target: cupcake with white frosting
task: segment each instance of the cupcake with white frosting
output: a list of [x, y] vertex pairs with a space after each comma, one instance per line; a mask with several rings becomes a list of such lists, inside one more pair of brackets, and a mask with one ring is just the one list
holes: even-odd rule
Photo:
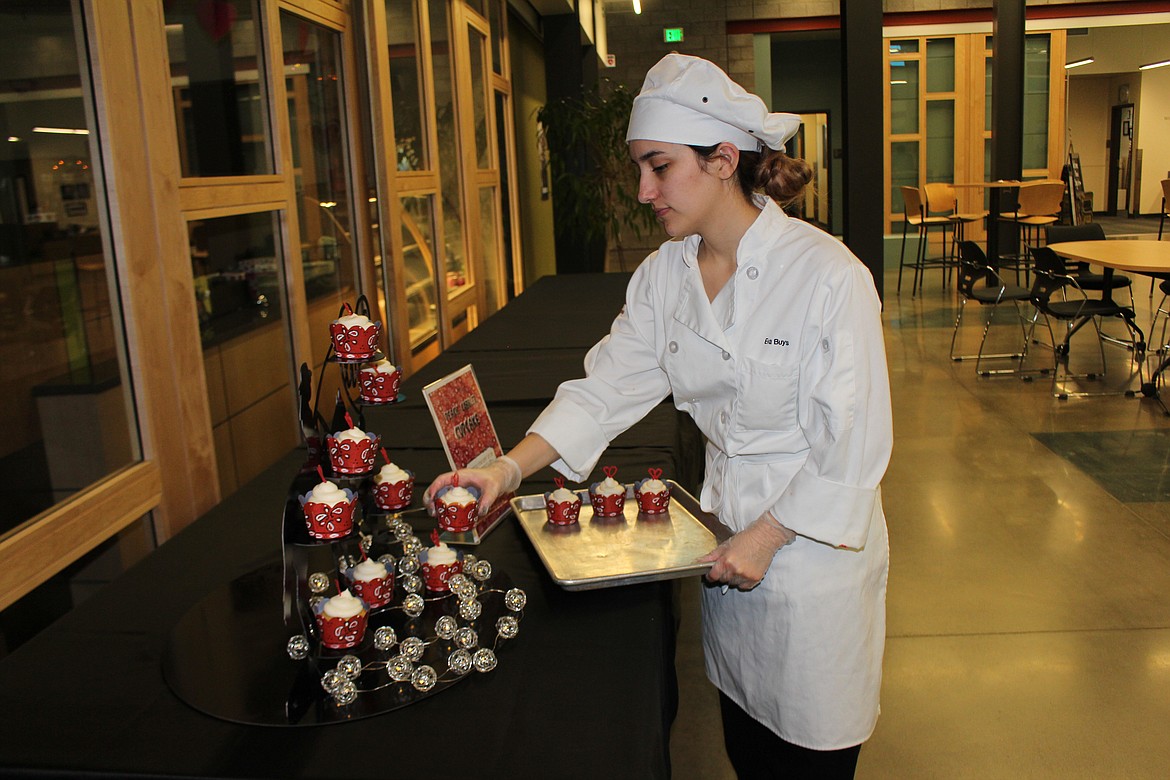
[[391, 403], [397, 401], [401, 379], [401, 370], [389, 361], [384, 359], [374, 363], [368, 364], [360, 370], [358, 380], [360, 391], [360, 399], [366, 403], [378, 404]]
[[556, 490], [545, 494], [545, 502], [548, 522], [554, 525], [564, 526], [578, 523], [582, 500], [578, 493], [564, 487], [564, 480], [558, 476], [554, 481], [557, 486]]
[[626, 487], [614, 478], [618, 469], [614, 466], [604, 466], [603, 471], [606, 475], [604, 480], [594, 483], [590, 487], [590, 501], [596, 517], [614, 517], [623, 515], [626, 495]]
[[468, 531], [473, 527], [478, 514], [479, 491], [476, 487], [464, 488], [458, 484], [458, 474], [450, 485], [438, 491], [434, 499], [435, 516], [441, 529], [452, 532]]
[[670, 493], [668, 485], [661, 480], [662, 468], [649, 468], [648, 473], [648, 478], [640, 481], [635, 485], [635, 495], [641, 514], [659, 514], [667, 512], [669, 508]]
[[362, 640], [367, 626], [368, 610], [364, 601], [351, 594], [349, 590], [344, 590], [336, 595], [319, 603], [315, 609], [315, 614], [321, 634], [321, 642], [326, 648], [335, 650], [356, 647]]
[[322, 474], [322, 480], [309, 492], [299, 497], [310, 536], [319, 539], [335, 539], [347, 536], [352, 532], [355, 495], [352, 490], [341, 488], [333, 482], [326, 480]]
[[330, 325], [330, 332], [334, 351], [338, 360], [350, 362], [368, 360], [376, 354], [381, 323], [371, 321], [368, 317], [351, 312], [335, 320]]

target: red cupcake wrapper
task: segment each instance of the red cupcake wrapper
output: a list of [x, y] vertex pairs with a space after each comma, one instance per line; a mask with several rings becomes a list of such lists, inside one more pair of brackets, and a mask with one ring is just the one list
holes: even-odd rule
[[380, 329], [380, 322], [375, 322], [365, 327], [347, 327], [334, 321], [330, 326], [330, 333], [335, 353], [338, 358], [344, 360], [358, 360], [371, 358], [377, 351], [377, 345]]
[[414, 478], [395, 482], [383, 482], [374, 484], [373, 496], [376, 507], [382, 510], [392, 511], [408, 507], [413, 499]]
[[590, 501], [595, 515], [602, 517], [610, 517], [619, 516], [624, 514], [625, 493], [621, 493], [612, 495], [600, 495], [590, 492]]
[[330, 457], [331, 466], [336, 473], [346, 475], [367, 474], [374, 470], [381, 442], [380, 435], [369, 433], [369, 438], [355, 442], [350, 440], [340, 441], [332, 435], [326, 436], [326, 442]]
[[434, 565], [423, 562], [422, 567], [423, 577], [427, 590], [434, 592], [449, 592], [448, 580], [452, 575], [462, 572], [462, 561], [457, 558], [456, 562], [452, 564], [446, 564]]
[[389, 402], [397, 399], [401, 380], [401, 370], [396, 370], [388, 374], [364, 368], [359, 374], [360, 396], [362, 400], [374, 402]]
[[380, 608], [391, 602], [393, 594], [394, 584], [394, 573], [388, 570], [387, 577], [368, 580], [351, 580], [352, 588], [355, 594], [368, 604], [370, 608]]
[[307, 500], [303, 496], [302, 501], [305, 519], [309, 535], [318, 539], [336, 539], [350, 535], [353, 528], [353, 515], [355, 503], [352, 498], [348, 502], [332, 505]]
[[326, 648], [335, 650], [352, 648], [361, 643], [367, 626], [368, 612], [364, 610], [357, 615], [350, 618], [339, 618], [329, 617], [321, 613], [317, 613], [316, 617], [321, 633], [321, 642]]
[[658, 492], [640, 492], [636, 490], [635, 494], [638, 504], [640, 512], [646, 514], [661, 514], [669, 511], [670, 494], [669, 490]]
[[554, 501], [546, 495], [546, 509], [548, 522], [555, 525], [570, 525], [578, 523], [582, 501]]

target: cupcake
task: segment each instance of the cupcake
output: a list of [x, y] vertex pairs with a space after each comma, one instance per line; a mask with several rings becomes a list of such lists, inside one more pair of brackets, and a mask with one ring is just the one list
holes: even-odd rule
[[462, 563], [459, 556], [455, 550], [438, 539], [437, 530], [433, 535], [434, 546], [421, 552], [419, 557], [422, 568], [423, 578], [427, 589], [433, 592], [445, 593], [449, 590], [448, 581], [451, 576], [462, 571]]
[[457, 479], [451, 485], [439, 491], [434, 498], [436, 518], [441, 529], [452, 532], [461, 532], [469, 530], [473, 527], [478, 513], [478, 490], [473, 487], [469, 489], [459, 486]]
[[330, 332], [334, 350], [339, 360], [350, 361], [367, 360], [376, 354], [381, 323], [370, 321], [368, 317], [352, 312], [333, 321], [330, 325]]
[[648, 468], [649, 478], [639, 481], [635, 487], [635, 496], [639, 507], [639, 511], [645, 514], [658, 514], [667, 512], [670, 498], [669, 488], [660, 478], [663, 470], [659, 468]]
[[310, 536], [319, 539], [335, 539], [347, 536], [353, 531], [354, 493], [348, 489], [342, 489], [322, 476], [322, 482], [317, 485], [308, 493], [299, 497]]
[[575, 492], [564, 487], [564, 479], [557, 477], [554, 481], [557, 486], [557, 490], [545, 494], [545, 500], [548, 522], [554, 525], [570, 525], [577, 524], [582, 503], [581, 497]]
[[329, 649], [347, 649], [358, 645], [363, 639], [367, 623], [368, 611], [363, 601], [351, 594], [349, 590], [344, 590], [336, 595], [317, 604], [315, 614], [321, 633], [322, 644]]
[[376, 434], [367, 434], [356, 427], [352, 427], [348, 430], [326, 436], [326, 442], [333, 471], [343, 475], [363, 475], [373, 471], [377, 454], [380, 444], [380, 437]]
[[401, 468], [392, 462], [387, 462], [373, 479], [373, 496], [376, 507], [381, 510], [388, 511], [396, 511], [407, 507], [411, 504], [413, 496], [414, 476], [412, 472]]
[[394, 582], [394, 572], [387, 569], [384, 563], [369, 558], [365, 558], [355, 566], [347, 570], [346, 574], [352, 585], [354, 591], [370, 608], [375, 609], [384, 606], [390, 602], [393, 594]]
[[595, 516], [604, 517], [612, 517], [624, 515], [624, 504], [626, 496], [626, 487], [614, 479], [618, 469], [613, 466], [605, 466], [602, 471], [607, 475], [605, 479], [590, 486], [590, 500]]
[[367, 403], [392, 403], [398, 399], [401, 371], [387, 360], [381, 360], [376, 363], [366, 365], [360, 370], [358, 380], [360, 387], [360, 399]]

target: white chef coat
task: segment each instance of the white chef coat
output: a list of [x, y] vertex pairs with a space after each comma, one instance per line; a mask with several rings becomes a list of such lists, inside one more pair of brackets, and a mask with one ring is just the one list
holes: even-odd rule
[[870, 273], [840, 242], [811, 225], [788, 217], [770, 200], [757, 198], [762, 211], [740, 242], [725, 328], [717, 321], [704, 289], [697, 262], [698, 235], [665, 243], [637, 269], [628, 287], [625, 307], [606, 336], [587, 353], [585, 378], [566, 382], [530, 429], [547, 440], [561, 457], [553, 466], [578, 482], [591, 471], [608, 444], [672, 392], [675, 406], [690, 413], [707, 439], [705, 476], [699, 501], [736, 532], [768, 510], [798, 537], [775, 556], [763, 582], [750, 592], [707, 587], [703, 593], [703, 638], [708, 676], [720, 690], [785, 740], [812, 749], [837, 749], [865, 742], [876, 723], [884, 641], [888, 543], [878, 487], [892, 447], [892, 418], [879, 303]]

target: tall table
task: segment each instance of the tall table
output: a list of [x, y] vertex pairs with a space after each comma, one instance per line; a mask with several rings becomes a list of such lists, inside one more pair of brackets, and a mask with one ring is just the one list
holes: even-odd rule
[[[1107, 300], [1111, 300], [1112, 291], [1109, 281], [1114, 269], [1165, 278], [1170, 274], [1170, 243], [1151, 240], [1089, 240], [1087, 241], [1061, 242], [1047, 245], [1057, 254], [1063, 257], [1102, 266], [1106, 280], [1102, 295]], [[1160, 404], [1166, 409], [1158, 394], [1157, 379], [1170, 365], [1170, 353], [1161, 361], [1148, 380], [1141, 385], [1142, 395], [1158, 399]]]

